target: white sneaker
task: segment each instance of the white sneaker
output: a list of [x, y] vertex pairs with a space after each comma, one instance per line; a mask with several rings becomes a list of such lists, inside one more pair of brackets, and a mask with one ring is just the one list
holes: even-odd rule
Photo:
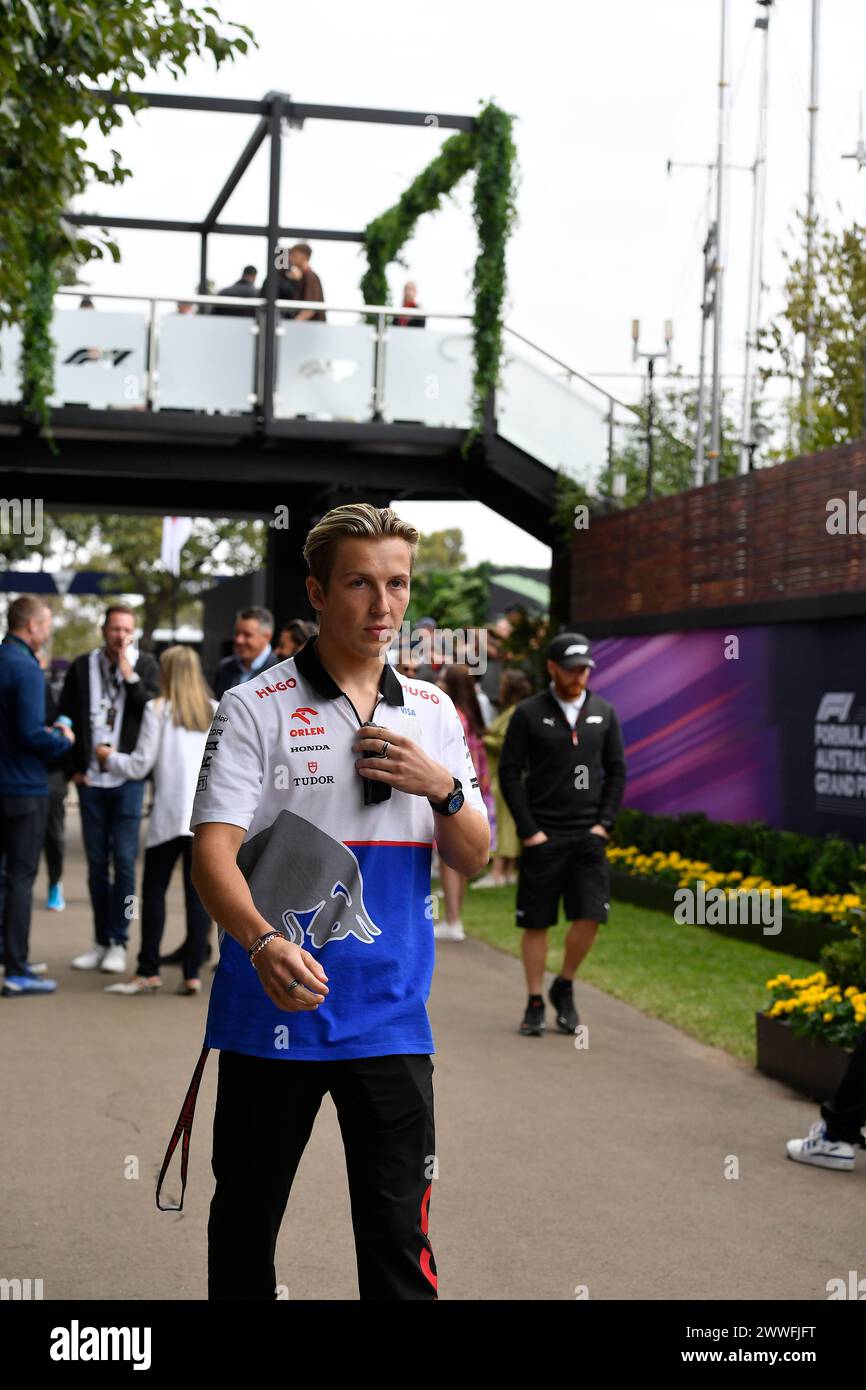
[[465, 933], [462, 922], [451, 924], [444, 922], [434, 924], [434, 938], [441, 940], [447, 940], [460, 941], [465, 940]]
[[853, 1171], [855, 1155], [854, 1145], [846, 1142], [829, 1140], [826, 1135], [825, 1121], [821, 1120], [812, 1125], [807, 1138], [787, 1141], [786, 1148], [788, 1157], [799, 1162], [846, 1171]]
[[113, 942], [107, 949], [99, 968], [104, 972], [125, 974], [127, 967], [126, 949], [121, 945]]
[[475, 889], [500, 887], [505, 886], [505, 879], [498, 879], [488, 872], [487, 874], [471, 883], [470, 887]]
[[72, 968], [83, 970], [93, 970], [99, 968], [107, 951], [105, 947], [97, 945], [88, 951], [77, 957], [71, 963]]

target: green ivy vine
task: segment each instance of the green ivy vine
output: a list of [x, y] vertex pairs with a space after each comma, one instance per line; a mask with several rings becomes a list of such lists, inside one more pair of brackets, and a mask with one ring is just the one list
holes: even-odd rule
[[53, 390], [54, 372], [54, 344], [51, 334], [54, 300], [60, 281], [59, 263], [44, 229], [36, 227], [29, 238], [29, 292], [21, 325], [22, 333], [20, 368], [24, 412], [34, 424], [40, 425], [53, 454], [58, 452], [50, 424], [49, 397]]
[[484, 430], [486, 400], [499, 383], [502, 354], [502, 314], [506, 288], [506, 246], [516, 218], [517, 155], [512, 133], [513, 117], [491, 102], [481, 110], [474, 130], [449, 136], [432, 162], [414, 179], [397, 203], [371, 222], [365, 230], [364, 243], [368, 266], [360, 284], [365, 303], [389, 304], [386, 270], [412, 235], [420, 215], [439, 210], [442, 200], [473, 167], [476, 172], [472, 212], [480, 244], [473, 275], [474, 308], [473, 315], [474, 364], [471, 426], [461, 450], [465, 458], [475, 438]]

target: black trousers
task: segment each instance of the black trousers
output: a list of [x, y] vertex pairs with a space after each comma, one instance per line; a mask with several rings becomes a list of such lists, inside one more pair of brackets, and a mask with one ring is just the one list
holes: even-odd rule
[[49, 886], [59, 883], [62, 878], [64, 859], [65, 835], [65, 802], [67, 791], [66, 779], [61, 772], [49, 773], [48, 813], [45, 836], [44, 847]]
[[43, 845], [48, 808], [48, 795], [36, 796], [0, 796], [0, 852], [5, 858], [5, 896], [3, 906], [3, 935], [5, 943], [5, 966], [7, 978], [23, 976], [28, 958], [33, 886]]
[[160, 972], [159, 957], [166, 916], [166, 895], [177, 858], [182, 856], [187, 930], [184, 946], [183, 969], [184, 980], [199, 978], [210, 920], [192, 882], [191, 875], [193, 836], [180, 836], [147, 849], [145, 855], [142, 885], [142, 942], [137, 969], [139, 975], [146, 978], [158, 976]]
[[435, 1160], [432, 1076], [434, 1068], [430, 1055], [394, 1055], [332, 1062], [270, 1059], [221, 1050], [214, 1124], [212, 1169], [217, 1182], [209, 1217], [209, 1298], [227, 1300], [274, 1300], [278, 1283], [287, 1283], [286, 1270], [277, 1278], [274, 1261], [277, 1238], [294, 1177], [325, 1093], [330, 1092], [336, 1108], [345, 1150], [360, 1299], [436, 1300], [438, 1296], [436, 1268], [428, 1233], [428, 1214]]
[[855, 1144], [859, 1143], [861, 1127], [866, 1123], [866, 1028], [861, 1033], [852, 1051], [846, 1071], [834, 1097], [821, 1106], [821, 1115], [826, 1124], [828, 1137], [833, 1140]]

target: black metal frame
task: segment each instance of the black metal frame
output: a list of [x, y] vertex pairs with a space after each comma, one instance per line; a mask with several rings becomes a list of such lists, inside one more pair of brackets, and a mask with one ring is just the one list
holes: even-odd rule
[[[152, 218], [104, 217], [92, 214], [66, 213], [66, 221], [77, 226], [98, 226], [108, 228], [194, 233], [200, 236], [199, 294], [207, 293], [208, 237], [213, 234], [267, 237], [269, 250], [264, 290], [265, 316], [263, 423], [268, 430], [273, 423], [273, 379], [278, 278], [274, 252], [280, 237], [314, 240], [364, 242], [364, 231], [285, 226], [279, 224], [281, 160], [281, 137], [283, 121], [300, 129], [306, 119], [315, 119], [420, 126], [469, 131], [476, 129], [476, 118], [460, 115], [294, 102], [289, 94], [273, 91], [260, 100], [188, 96], [179, 94], [142, 92], [131, 95], [103, 90], [99, 93], [109, 105], [131, 105], [135, 98], [143, 97], [152, 108], [259, 115], [258, 123], [202, 221], [180, 221]], [[265, 139], [270, 141], [270, 160], [267, 221], [265, 225], [219, 223], [218, 218]]]

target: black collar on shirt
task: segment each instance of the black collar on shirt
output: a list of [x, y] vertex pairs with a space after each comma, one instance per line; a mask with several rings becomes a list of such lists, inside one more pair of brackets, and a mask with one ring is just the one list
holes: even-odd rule
[[[303, 678], [321, 695], [329, 699], [339, 699], [345, 694], [322, 664], [318, 653], [316, 637], [311, 637], [294, 658], [296, 666]], [[386, 662], [383, 666], [379, 687], [380, 692], [388, 704], [399, 707], [404, 704], [403, 688], [392, 666]]]

